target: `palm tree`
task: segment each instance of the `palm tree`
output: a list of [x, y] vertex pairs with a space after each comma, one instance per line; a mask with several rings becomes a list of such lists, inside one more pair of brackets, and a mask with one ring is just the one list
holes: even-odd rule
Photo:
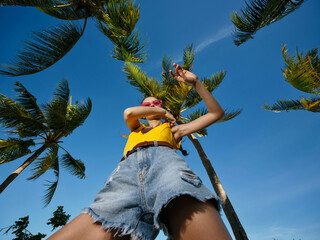
[[297, 110], [306, 110], [312, 112], [320, 112], [320, 59], [318, 55], [318, 48], [313, 49], [309, 51], [303, 56], [303, 52], [299, 53], [298, 48], [296, 57], [289, 55], [285, 45], [282, 48], [282, 52], [285, 63], [286, 63], [285, 70], [282, 69], [285, 80], [298, 90], [315, 95], [307, 98], [303, 97], [301, 99], [293, 100], [289, 99], [285, 100], [283, 99], [279, 100], [274, 104], [272, 106], [265, 104], [262, 107], [263, 109], [276, 112], [284, 111]]
[[[59, 176], [59, 163], [71, 173], [79, 178], [85, 178], [85, 166], [82, 161], [74, 159], [67, 150], [61, 146], [61, 139], [69, 135], [78, 127], [82, 125], [90, 113], [92, 105], [90, 98], [87, 99], [85, 103], [80, 104], [76, 101], [73, 106], [69, 94], [69, 88], [67, 80], [62, 80], [59, 84], [54, 94], [54, 98], [48, 103], [43, 105], [42, 109], [37, 105], [36, 98], [19, 82], [15, 82], [16, 90], [19, 94], [16, 102], [0, 93], [0, 125], [5, 128], [10, 136], [6, 139], [0, 139], [0, 164], [4, 164], [31, 154], [15, 171], [10, 174], [0, 186], [0, 193], [27, 167], [34, 162], [32, 172], [32, 176], [27, 179], [33, 180], [38, 178], [48, 170], [52, 169], [56, 178], [54, 182], [49, 182], [44, 198], [45, 207], [49, 204], [57, 187]], [[65, 153], [59, 159], [58, 152], [61, 148]], [[30, 148], [35, 148], [32, 152]], [[45, 155], [40, 157], [41, 153]]]
[[273, 23], [280, 20], [292, 12], [300, 7], [304, 0], [251, 0], [250, 4], [246, 2], [246, 6], [244, 10], [241, 10], [241, 14], [239, 14], [235, 11], [230, 17], [235, 27], [234, 34], [234, 43], [238, 46], [250, 39], [252, 39], [254, 34], [260, 29]]
[[[173, 70], [172, 65], [172, 60], [168, 57], [163, 57], [162, 64], [162, 82], [157, 81], [155, 78], [151, 78], [136, 65], [131, 63], [125, 63], [123, 70], [126, 74], [129, 83], [138, 89], [142, 93], [144, 97], [151, 96], [162, 99], [164, 104], [164, 107], [173, 114], [176, 119], [178, 124], [186, 123], [195, 119], [207, 113], [207, 109], [199, 108], [186, 116], [182, 116], [182, 113], [192, 109], [202, 101], [201, 97], [199, 95], [192, 87], [177, 81], [170, 76], [169, 69]], [[219, 179], [201, 145], [195, 135], [202, 136], [207, 136], [207, 130], [204, 129], [194, 134], [187, 135], [197, 150], [200, 157], [209, 177], [213, 187], [217, 194], [222, 199], [222, 206], [234, 233], [236, 239], [248, 239], [245, 232]], [[222, 71], [213, 75], [209, 78], [205, 77], [201, 80], [208, 90], [211, 92], [217, 88], [225, 77], [226, 71]], [[187, 70], [192, 70], [195, 53], [192, 44], [184, 49], [183, 58], [184, 65], [182, 67]], [[225, 116], [217, 122], [224, 122], [234, 118], [240, 114], [242, 110], [232, 111], [225, 109]]]
[[[0, 70], [0, 74], [8, 76], [16, 76], [32, 74], [39, 72], [53, 65], [68, 53], [82, 36], [86, 27], [88, 18], [93, 19], [97, 24], [98, 29], [111, 40], [114, 45], [113, 52], [111, 56], [119, 60], [134, 62], [144, 62], [146, 54], [143, 50], [145, 43], [141, 43], [138, 30], [134, 29], [140, 15], [139, 7], [129, 0], [0, 0], [0, 6], [20, 6], [33, 7], [51, 16], [68, 22], [57, 26], [53, 26], [38, 32], [34, 32], [31, 41], [26, 41], [22, 51], [19, 52], [14, 60], [9, 64], [2, 65], [2, 70]], [[72, 22], [80, 20], [83, 20], [83, 25], [81, 26]]]

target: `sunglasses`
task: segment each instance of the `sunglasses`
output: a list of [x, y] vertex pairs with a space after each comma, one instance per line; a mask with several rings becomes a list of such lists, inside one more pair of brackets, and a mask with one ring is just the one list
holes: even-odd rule
[[146, 102], [141, 104], [141, 106], [151, 106], [153, 103], [154, 106], [158, 106], [161, 107], [162, 105], [162, 100], [156, 99], [158, 100], [155, 100], [151, 102]]

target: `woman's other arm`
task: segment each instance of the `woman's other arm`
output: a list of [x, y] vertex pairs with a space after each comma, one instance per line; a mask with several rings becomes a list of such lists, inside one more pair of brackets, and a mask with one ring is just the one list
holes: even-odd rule
[[172, 77], [178, 81], [183, 82], [192, 86], [198, 93], [205, 103], [208, 111], [208, 113], [189, 123], [175, 126], [171, 129], [176, 140], [178, 140], [187, 135], [198, 131], [207, 127], [215, 122], [224, 116], [225, 112], [224, 111], [217, 101], [212, 95], [200, 81], [196, 75], [189, 71], [182, 69], [180, 65], [174, 64], [176, 71], [176, 75], [170, 70]]
[[175, 122], [175, 119], [172, 114], [171, 114], [166, 110], [160, 107], [155, 107], [135, 106], [137, 107], [133, 107], [125, 109], [124, 114], [124, 120], [128, 128], [132, 131], [139, 127], [141, 125], [139, 121], [140, 118], [144, 118], [153, 115], [157, 115], [161, 116], [164, 120], [168, 121], [172, 121], [171, 122], [173, 126]]

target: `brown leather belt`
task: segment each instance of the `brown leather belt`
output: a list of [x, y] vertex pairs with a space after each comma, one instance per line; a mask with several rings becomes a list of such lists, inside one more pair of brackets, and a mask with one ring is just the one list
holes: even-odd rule
[[172, 145], [167, 142], [161, 141], [144, 141], [146, 142], [142, 142], [133, 147], [133, 149], [129, 151], [124, 155], [120, 161], [121, 161], [125, 160], [128, 156], [137, 151], [137, 148], [141, 147], [142, 148], [152, 146], [165, 146], [169, 147], [173, 149], [175, 149]]

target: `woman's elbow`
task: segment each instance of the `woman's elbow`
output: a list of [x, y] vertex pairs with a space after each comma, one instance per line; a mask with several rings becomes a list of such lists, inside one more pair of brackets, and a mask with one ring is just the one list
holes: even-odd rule
[[123, 115], [124, 119], [126, 120], [130, 118], [131, 117], [132, 117], [133, 112], [131, 108], [128, 108], [124, 110]]
[[225, 111], [223, 109], [220, 115], [219, 119], [223, 118], [225, 115]]
[[218, 113], [213, 113], [209, 114], [211, 115], [211, 119], [210, 123], [211, 121], [210, 125], [214, 123], [224, 117], [225, 113], [226, 112], [222, 111]]

